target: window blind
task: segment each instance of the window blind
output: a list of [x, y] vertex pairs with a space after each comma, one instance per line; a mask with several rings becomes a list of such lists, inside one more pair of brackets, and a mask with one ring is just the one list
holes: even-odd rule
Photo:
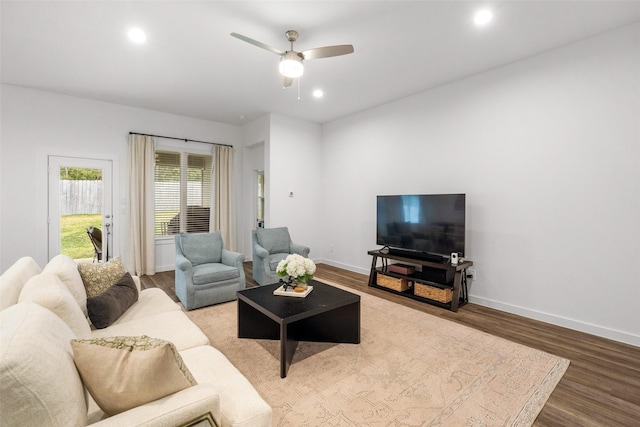
[[211, 201], [211, 174], [212, 156], [189, 154], [186, 157], [187, 163], [186, 167], [187, 175], [186, 204], [186, 230], [190, 232], [209, 232], [209, 224]]
[[194, 232], [204, 232], [209, 231], [209, 222], [211, 203], [211, 178], [212, 156], [196, 154], [162, 151], [156, 151], [155, 180], [155, 236], [173, 235], [181, 231]]

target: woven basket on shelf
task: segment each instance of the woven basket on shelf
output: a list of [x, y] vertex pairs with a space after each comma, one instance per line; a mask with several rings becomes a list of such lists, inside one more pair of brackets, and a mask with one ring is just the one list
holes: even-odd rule
[[402, 292], [409, 289], [409, 280], [402, 278], [397, 278], [388, 276], [381, 274], [377, 274], [377, 284], [384, 287], [395, 290], [395, 291]]
[[444, 288], [444, 289], [433, 286], [430, 286], [426, 284], [416, 282], [414, 286], [414, 293], [415, 295], [433, 300], [443, 303], [450, 303], [452, 300], [452, 296], [453, 292], [451, 288]]

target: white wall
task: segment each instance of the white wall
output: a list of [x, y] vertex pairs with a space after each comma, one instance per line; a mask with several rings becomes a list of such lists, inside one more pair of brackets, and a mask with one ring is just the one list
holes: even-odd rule
[[640, 346], [640, 282], [637, 271], [640, 257], [640, 25], [635, 25], [531, 58], [327, 124], [323, 127], [322, 174], [325, 188], [323, 207], [323, 254], [334, 264], [367, 274], [370, 263], [367, 251], [375, 248], [375, 196], [379, 194], [425, 193], [467, 193], [467, 257], [476, 263], [476, 279], [470, 288], [471, 301]]
[[[311, 247], [310, 259], [318, 260], [322, 253], [321, 248], [322, 236], [326, 229], [322, 219], [323, 189], [321, 160], [322, 156], [321, 125], [277, 115], [270, 115], [270, 144], [268, 154], [268, 160], [265, 170], [265, 178], [269, 191], [265, 198], [266, 209], [265, 228], [287, 226], [294, 242]], [[288, 196], [293, 191], [293, 197]]]
[[[242, 129], [236, 126], [83, 99], [6, 85], [2, 85], [0, 184], [0, 271], [3, 271], [21, 256], [32, 256], [41, 266], [47, 263], [47, 155], [54, 155], [112, 159], [117, 166], [114, 172], [114, 192], [115, 224], [121, 231], [120, 247], [115, 248], [115, 254], [127, 259], [126, 233], [128, 229], [127, 210], [128, 184], [128, 153], [127, 136], [130, 131], [180, 137], [238, 145], [242, 142]], [[175, 253], [170, 251], [170, 260], [158, 260], [159, 265], [174, 264]], [[239, 149], [236, 157], [237, 171], [242, 163], [242, 153]]]

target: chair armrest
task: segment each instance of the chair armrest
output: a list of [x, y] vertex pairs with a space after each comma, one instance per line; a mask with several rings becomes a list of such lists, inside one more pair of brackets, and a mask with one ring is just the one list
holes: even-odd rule
[[258, 256], [259, 258], [263, 259], [268, 257], [269, 256], [269, 252], [263, 247], [257, 243], [254, 243], [254, 254]]
[[235, 252], [222, 248], [222, 254], [221, 259], [222, 263], [228, 266], [232, 266], [236, 267], [241, 268], [244, 261], [244, 255], [240, 253]]
[[176, 269], [178, 269], [182, 271], [187, 271], [191, 269], [192, 268], [192, 264], [187, 258], [180, 254], [176, 254]]
[[90, 425], [100, 427], [145, 426], [164, 426], [168, 427], [185, 424], [209, 412], [218, 426], [221, 426], [221, 419], [219, 394], [211, 384], [200, 384], [159, 399], [102, 420]]
[[310, 248], [306, 246], [301, 245], [291, 242], [290, 245], [290, 252], [296, 254], [298, 254], [304, 257], [308, 257], [310, 250]]

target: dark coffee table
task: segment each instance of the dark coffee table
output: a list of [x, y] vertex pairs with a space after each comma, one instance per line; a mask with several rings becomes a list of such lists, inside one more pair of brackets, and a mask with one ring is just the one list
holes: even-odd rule
[[304, 298], [273, 295], [273, 291], [278, 288], [279, 284], [262, 286], [238, 291], [238, 338], [246, 338], [280, 340], [280, 376], [285, 379], [296, 348], [299, 341], [347, 343], [360, 344], [360, 296], [314, 280], [310, 284], [314, 289]]

